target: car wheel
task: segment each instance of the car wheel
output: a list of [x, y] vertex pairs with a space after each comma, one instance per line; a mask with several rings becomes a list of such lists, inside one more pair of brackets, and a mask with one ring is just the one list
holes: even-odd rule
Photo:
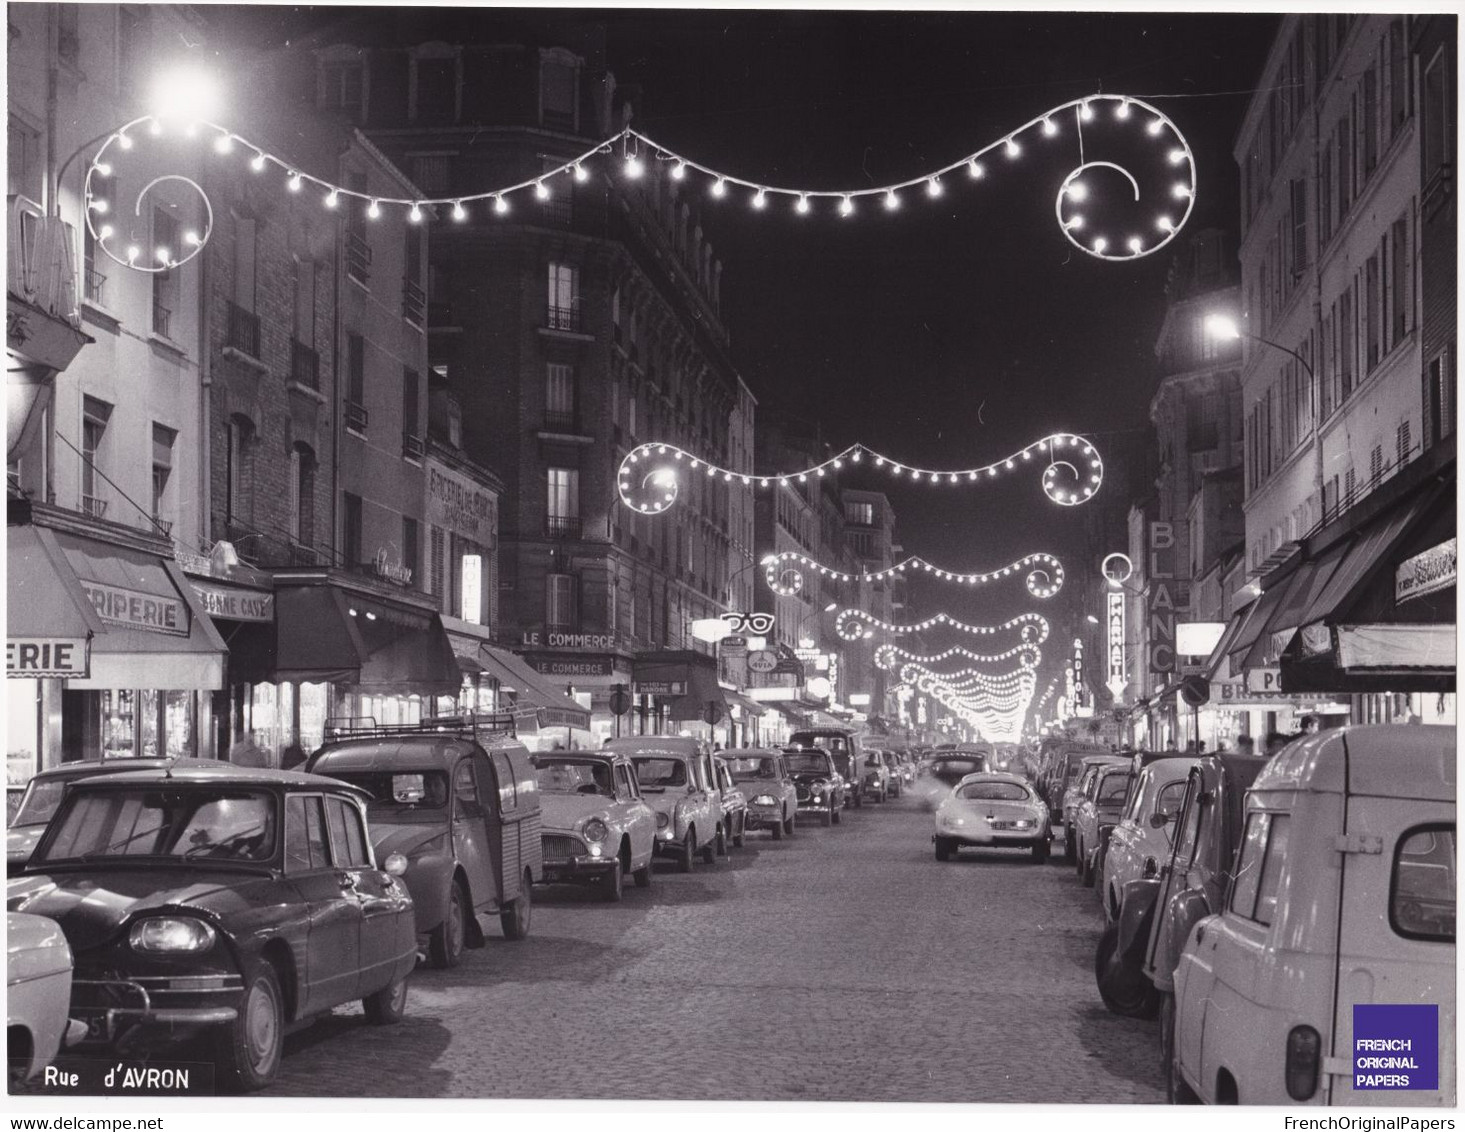
[[521, 882], [520, 894], [500, 914], [501, 925], [505, 938], [511, 940], [522, 940], [529, 935], [532, 910], [530, 885], [527, 878]]
[[858, 789], [854, 791], [853, 804], [856, 809], [861, 808], [863, 804], [862, 792]]
[[694, 830], [689, 829], [684, 839], [676, 860], [677, 871], [681, 873], [689, 873], [693, 871], [696, 851], [695, 846]]
[[633, 870], [632, 875], [634, 886], [640, 888], [650, 888], [652, 884], [653, 873], [652, 860], [648, 857], [647, 863], [639, 869]]
[[728, 841], [725, 828], [722, 826], [718, 826], [715, 843], [715, 855], [725, 857], [728, 855]]
[[404, 974], [380, 990], [362, 1000], [364, 1011], [369, 1022], [374, 1025], [392, 1025], [401, 1021], [405, 1014], [408, 991], [408, 976]]
[[1043, 841], [1033, 845], [1032, 850], [1032, 855], [1035, 862], [1042, 864], [1048, 861], [1051, 847], [1049, 842]]
[[772, 840], [777, 841], [782, 840], [787, 829], [788, 823], [787, 819], [782, 817], [774, 822], [771, 828]]
[[449, 969], [457, 966], [461, 960], [465, 944], [466, 930], [467, 902], [460, 883], [455, 880], [451, 883], [444, 920], [431, 933], [429, 943], [430, 956], [435, 967]]
[[621, 862], [618, 858], [615, 865], [605, 873], [601, 881], [603, 898], [606, 902], [619, 903], [623, 898], [624, 874]]
[[1095, 955], [1095, 975], [1100, 997], [1110, 1011], [1121, 1016], [1136, 1018], [1153, 1018], [1159, 1005], [1158, 993], [1143, 972], [1125, 968], [1118, 960], [1119, 929], [1117, 922], [1107, 926], [1101, 937]]
[[700, 850], [702, 857], [703, 863], [710, 865], [715, 863], [716, 854], [718, 850], [718, 843], [721, 836], [719, 832], [714, 838], [702, 846]]
[[832, 824], [840, 824], [842, 821], [842, 813], [839, 807], [835, 805], [831, 801], [830, 818]]
[[935, 842], [935, 856], [938, 861], [944, 862], [950, 859], [955, 851], [952, 843], [949, 839], [941, 838], [937, 838]]
[[829, 808], [822, 811], [821, 816], [822, 823], [826, 828], [832, 825], [833, 821], [833, 807], [832, 804]]
[[253, 1091], [266, 1087], [277, 1074], [283, 1050], [284, 1020], [283, 998], [277, 972], [269, 961], [260, 963], [247, 980], [237, 1017], [219, 1032], [216, 1062], [224, 1085], [238, 1091]]
[[738, 820], [736, 824], [737, 831], [733, 837], [733, 843], [734, 847], [742, 848], [744, 844], [744, 836], [746, 829], [746, 818], [744, 817]]

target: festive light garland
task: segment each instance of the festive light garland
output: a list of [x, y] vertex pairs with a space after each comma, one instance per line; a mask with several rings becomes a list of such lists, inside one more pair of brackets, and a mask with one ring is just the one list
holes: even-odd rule
[[[316, 176], [224, 126], [204, 120], [183, 125], [184, 137], [209, 137], [217, 155], [244, 154], [252, 171], [260, 175], [273, 168], [284, 175], [289, 192], [316, 192], [324, 208], [339, 209], [344, 199], [367, 202], [367, 218], [380, 219], [383, 205], [404, 209], [409, 222], [424, 223], [433, 209], [447, 210], [453, 222], [466, 221], [469, 207], [490, 202], [495, 216], [510, 214], [514, 195], [528, 193], [541, 202], [550, 198], [563, 177], [582, 182], [589, 176], [584, 164], [596, 155], [612, 155], [619, 144], [623, 176], [634, 182], [646, 174], [644, 152], [670, 165], [670, 179], [683, 182], [690, 171], [706, 177], [712, 199], [724, 199], [733, 187], [746, 191], [751, 208], [765, 211], [771, 199], [783, 197], [796, 215], [807, 216], [817, 202], [835, 203], [840, 217], [851, 218], [864, 198], [880, 198], [887, 213], [899, 210], [902, 192], [919, 188], [932, 201], [944, 196], [947, 175], [963, 170], [968, 180], [979, 181], [987, 174], [983, 159], [1000, 148], [1009, 162], [1022, 154], [1025, 135], [1053, 138], [1063, 132], [1059, 120], [1071, 112], [1081, 163], [1064, 178], [1055, 199], [1055, 217], [1066, 240], [1086, 254], [1107, 261], [1124, 261], [1152, 254], [1172, 241], [1191, 216], [1198, 184], [1193, 153], [1176, 124], [1155, 106], [1131, 95], [1094, 94], [1060, 104], [1017, 127], [1003, 137], [942, 167], [902, 181], [832, 190], [775, 186], [721, 171], [682, 155], [630, 126], [548, 170], [526, 179], [470, 193], [443, 196], [395, 197], [361, 192]], [[1111, 120], [1133, 124], [1167, 148], [1166, 159], [1180, 177], [1170, 185], [1169, 202], [1152, 220], [1158, 236], [1152, 243], [1136, 231], [1122, 238], [1088, 233], [1079, 205], [1088, 198], [1098, 170], [1109, 170], [1128, 182], [1136, 203], [1141, 199], [1139, 182], [1130, 171], [1113, 161], [1084, 159], [1083, 123], [1093, 121], [1101, 109], [1111, 111]], [[108, 156], [110, 149], [131, 150], [139, 137], [156, 137], [166, 132], [164, 119], [149, 114], [126, 123], [106, 137], [93, 159], [85, 179], [86, 222], [104, 253], [120, 264], [146, 271], [164, 271], [189, 261], [207, 241], [212, 225], [195, 234], [199, 241], [180, 259], [168, 248], [155, 248], [141, 265], [142, 248], [134, 242], [121, 257], [110, 248], [111, 224], [93, 227], [91, 213], [104, 211], [107, 201], [93, 192], [93, 177], [108, 177], [112, 171]]]
[[[872, 635], [872, 630], [877, 629], [896, 635], [919, 632], [942, 625], [975, 635], [993, 635], [1022, 625], [1022, 638], [1025, 643], [1040, 644], [1047, 639], [1050, 629], [1048, 621], [1037, 613], [1025, 612], [996, 626], [976, 626], [967, 624], [953, 618], [943, 612], [918, 623], [899, 625], [884, 621], [858, 609], [845, 608], [836, 615], [835, 631], [843, 640], [855, 640]], [[864, 622], [868, 629], [850, 627], [857, 621]]]
[[924, 665], [938, 664], [954, 656], [961, 656], [980, 663], [992, 663], [1018, 656], [1020, 668], [1035, 668], [1041, 663], [1041, 651], [1036, 644], [1026, 643], [996, 654], [978, 654], [959, 646], [954, 646], [939, 653], [924, 656], [909, 652], [892, 643], [880, 645], [875, 651], [873, 658], [877, 666], [888, 671], [893, 671], [902, 660]]
[[923, 679], [916, 684], [919, 690], [932, 697], [985, 734], [998, 741], [1015, 741], [1020, 734], [1022, 722], [1027, 712], [1027, 701], [1020, 701], [1007, 708], [983, 706], [983, 701], [959, 693], [943, 684], [940, 679]]
[[[678, 500], [681, 478], [678, 468], [709, 478], [766, 488], [823, 477], [850, 464], [876, 467], [897, 478], [908, 475], [912, 481], [952, 485], [988, 480], [1046, 453], [1049, 461], [1042, 475], [1043, 491], [1055, 502], [1068, 507], [1084, 503], [1098, 491], [1103, 479], [1103, 463], [1096, 447], [1076, 433], [1053, 433], [1004, 458], [974, 467], [940, 470], [903, 464], [858, 442], [830, 458], [797, 471], [767, 475], [742, 473], [704, 461], [672, 443], [648, 442], [637, 446], [625, 455], [618, 470], [617, 487], [623, 505], [642, 514], [661, 514]], [[1059, 486], [1060, 469], [1066, 469], [1071, 483]]]
[[1025, 566], [1034, 566], [1026, 575], [1025, 584], [1034, 597], [1045, 599], [1054, 595], [1063, 586], [1064, 576], [1062, 565], [1056, 557], [1044, 552], [1030, 554], [1006, 566], [987, 573], [961, 573], [942, 569], [915, 555], [880, 571], [855, 574], [826, 567], [803, 553], [787, 551], [765, 556], [761, 561], [767, 586], [780, 596], [792, 596], [803, 588], [803, 575], [792, 563], [807, 567], [821, 576], [837, 582], [858, 582], [862, 584], [883, 580], [905, 572], [921, 570], [941, 580], [970, 585], [1001, 579], [1018, 572]]
[[969, 670], [964, 673], [937, 673], [918, 665], [908, 663], [901, 667], [899, 674], [902, 681], [915, 683], [920, 687], [920, 681], [927, 679], [938, 682], [955, 693], [985, 702], [1011, 707], [1021, 698], [1026, 702], [1031, 700], [1037, 676], [1031, 671], [1015, 671], [996, 678]]

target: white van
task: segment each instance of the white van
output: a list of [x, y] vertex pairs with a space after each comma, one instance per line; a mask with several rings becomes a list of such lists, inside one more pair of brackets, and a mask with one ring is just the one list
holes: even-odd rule
[[[1175, 1010], [1166, 1062], [1172, 1099], [1228, 1104], [1455, 1105], [1455, 905], [1456, 899], [1455, 728], [1412, 725], [1360, 727], [1328, 731], [1293, 742], [1274, 757], [1248, 792], [1242, 842], [1222, 913], [1200, 919], [1187, 941], [1175, 974]], [[1354, 1088], [1368, 1082], [1354, 1075], [1354, 1004], [1417, 1004], [1438, 1006], [1438, 1089]]]

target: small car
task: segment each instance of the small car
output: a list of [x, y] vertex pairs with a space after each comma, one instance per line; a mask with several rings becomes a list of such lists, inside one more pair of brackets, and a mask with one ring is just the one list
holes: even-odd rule
[[1100, 887], [1106, 923], [1118, 919], [1124, 887], [1129, 881], [1158, 875], [1160, 861], [1170, 858], [1173, 843], [1172, 828], [1185, 794], [1187, 778], [1197, 759], [1188, 757], [1167, 757], [1150, 762], [1130, 785], [1126, 807], [1110, 836], [1105, 851]]
[[436, 718], [416, 726], [359, 728], [337, 731], [307, 761], [304, 769], [356, 785], [367, 794], [373, 847], [380, 858], [399, 852], [409, 861], [404, 880], [412, 896], [419, 940], [439, 968], [457, 967], [466, 947], [484, 947], [490, 919], [496, 917], [506, 938], [517, 941], [529, 935], [532, 885], [542, 879], [543, 863], [539, 836], [540, 804], [528, 751], [514, 737], [512, 716]]
[[1093, 747], [1070, 743], [1054, 750], [1043, 784], [1042, 794], [1049, 806], [1051, 820], [1056, 823], [1062, 820], [1065, 795], [1069, 787], [1074, 784], [1080, 773], [1084, 759], [1109, 753]]
[[608, 749], [600, 751], [549, 751], [533, 755], [542, 818], [541, 837], [545, 883], [595, 884], [607, 902], [622, 901], [625, 877], [630, 876], [636, 888], [648, 888], [652, 884], [657, 815], [642, 795], [635, 766], [624, 752]]
[[746, 795], [733, 780], [726, 759], [721, 755], [714, 755], [712, 762], [721, 805], [723, 837], [718, 850], [726, 854], [728, 844], [739, 848], [743, 846], [748, 812], [748, 801]]
[[63, 1046], [74, 1044], [86, 1034], [86, 1024], [69, 1018], [73, 963], [71, 950], [57, 922], [45, 917], [11, 912], [7, 914], [7, 1021], [9, 1080], [16, 1085], [35, 1076], [50, 1064]]
[[880, 752], [888, 771], [889, 789], [889, 797], [898, 798], [904, 793], [905, 780], [903, 765], [898, 755], [894, 751], [884, 750]]
[[1094, 886], [1100, 849], [1119, 820], [1128, 791], [1132, 772], [1127, 762], [1116, 764], [1100, 765], [1092, 776], [1072, 823], [1065, 831], [1065, 839], [1072, 838], [1075, 844], [1076, 869], [1085, 888]]
[[1127, 760], [1111, 755], [1094, 755], [1083, 758], [1077, 776], [1071, 780], [1066, 790], [1060, 807], [1065, 839], [1064, 860], [1072, 866], [1080, 860], [1077, 854], [1077, 840], [1074, 834], [1074, 823], [1078, 808], [1084, 798], [1085, 792], [1095, 777], [1099, 767], [1106, 765], [1127, 765]]
[[726, 850], [721, 799], [708, 752], [701, 742], [684, 736], [627, 736], [606, 741], [604, 751], [629, 756], [642, 797], [655, 813], [654, 851], [672, 859], [680, 872], [691, 872], [698, 852], [706, 864], [713, 864], [718, 853]]
[[784, 751], [785, 762], [794, 781], [799, 813], [817, 814], [825, 826], [840, 823], [848, 789], [846, 782], [836, 769], [834, 758], [829, 752], [819, 747], [789, 748]]
[[935, 829], [932, 837], [936, 859], [943, 862], [953, 858], [961, 848], [1029, 848], [1036, 863], [1046, 862], [1050, 854], [1052, 831], [1043, 802], [1022, 777], [1002, 772], [984, 772], [964, 776], [937, 806], [934, 819]]
[[797, 790], [780, 751], [762, 748], [743, 748], [724, 751], [722, 755], [734, 782], [747, 798], [746, 829], [769, 829], [774, 840], [793, 835], [796, 827], [798, 804]]
[[[59, 803], [66, 784], [83, 778], [120, 771], [158, 768], [170, 764], [167, 758], [115, 757], [66, 763], [37, 772], [27, 783], [16, 812], [7, 829], [7, 875], [13, 875], [24, 866]], [[195, 760], [171, 760], [174, 765], [188, 765]]]
[[834, 762], [836, 770], [845, 786], [843, 808], [861, 808], [863, 804], [863, 796], [861, 790], [854, 788], [860, 780], [860, 761], [864, 756], [848, 750], [830, 752]]
[[964, 752], [953, 747], [945, 750], [938, 750], [929, 762], [922, 778], [917, 781], [915, 791], [921, 798], [924, 808], [933, 810], [951, 791], [958, 783], [971, 774], [991, 771], [991, 764], [987, 755], [976, 751]]
[[844, 808], [860, 808], [863, 803], [863, 792], [859, 787], [862, 780], [866, 750], [863, 736], [851, 729], [839, 726], [826, 726], [799, 729], [792, 732], [789, 739], [789, 748], [821, 748], [834, 757], [836, 769], [845, 784]]
[[857, 787], [867, 800], [884, 803], [890, 798], [892, 789], [890, 772], [881, 752], [867, 749], [862, 762]]
[[[1222, 908], [1194, 923], [1174, 974], [1170, 1093], [1178, 1099], [1227, 1105], [1456, 1105], [1456, 729], [1442, 726], [1388, 725], [1330, 729], [1292, 742], [1271, 758], [1248, 791], [1239, 850]], [[1378, 1004], [1430, 1007], [1438, 1080], [1420, 1082], [1414, 1071], [1430, 1064], [1419, 1048], [1355, 1052], [1356, 1010]], [[1407, 1039], [1405, 1027], [1388, 1027], [1377, 1037]]]
[[224, 1087], [255, 1090], [269, 1084], [279, 1071], [285, 1028], [359, 999], [371, 1024], [395, 1024], [405, 1012], [408, 980], [418, 958], [412, 897], [399, 877], [407, 868], [405, 857], [394, 855], [379, 869], [373, 853], [362, 790], [320, 775], [212, 763], [199, 767], [116, 773], [72, 782], [24, 870], [8, 884], [8, 910], [48, 916], [59, 923], [75, 958], [70, 1014], [88, 1025], [79, 1047], [131, 1054], [164, 1041], [204, 1039]]

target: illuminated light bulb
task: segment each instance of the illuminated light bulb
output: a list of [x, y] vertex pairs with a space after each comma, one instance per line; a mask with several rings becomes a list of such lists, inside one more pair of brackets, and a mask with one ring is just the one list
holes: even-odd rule
[[1147, 125], [1147, 132], [1151, 135], [1158, 135], [1163, 127], [1163, 121], [1159, 118], [1153, 118]]
[[1128, 99], [1123, 99], [1116, 109], [1116, 117], [1122, 119], [1128, 118], [1130, 113], [1130, 103]]
[[1185, 152], [1180, 149], [1172, 149], [1168, 155], [1169, 162], [1173, 165], [1179, 165], [1185, 161]]
[[713, 197], [720, 198], [725, 195], [726, 187], [725, 179], [719, 178], [711, 187], [710, 192]]
[[797, 476], [800, 482], [804, 482], [807, 480], [807, 476], [805, 473], [801, 473]]
[[969, 481], [975, 481], [978, 477], [978, 472], [974, 469], [968, 472], [968, 477]]
[[1179, 199], [1189, 198], [1192, 194], [1190, 187], [1184, 184], [1177, 183], [1172, 189], [1172, 195]]
[[184, 234], [184, 240], [188, 245], [196, 247], [200, 245], [200, 238], [197, 232], [190, 230]]
[[766, 205], [766, 195], [763, 189], [759, 188], [752, 199], [752, 207], [756, 209], [763, 209]]
[[149, 131], [152, 136], [161, 136], [163, 129], [162, 123], [158, 119], [154, 118], [149, 120]]
[[381, 212], [379, 202], [373, 198], [370, 202], [365, 214], [371, 219], [379, 219]]
[[1077, 230], [1083, 226], [1083, 216], [1076, 215], [1065, 223], [1065, 228], [1072, 230]]
[[460, 222], [466, 221], [467, 213], [461, 201], [455, 201], [451, 214], [453, 221]]
[[509, 211], [509, 205], [507, 199], [501, 194], [494, 196], [494, 209], [495, 213], [502, 215]]
[[141, 253], [139, 247], [134, 245], [128, 247], [126, 250], [126, 257], [129, 262], [136, 260]]
[[222, 134], [215, 139], [214, 147], [215, 151], [220, 154], [226, 154], [232, 151], [233, 147], [233, 139], [232, 135], [226, 134]]
[[644, 165], [637, 155], [631, 154], [626, 157], [624, 168], [625, 175], [631, 179], [637, 179], [644, 173]]
[[117, 141], [120, 148], [124, 150], [130, 150], [133, 146], [133, 141], [131, 137], [125, 133], [119, 133], [117, 136]]
[[300, 191], [303, 185], [303, 180], [300, 174], [291, 172], [288, 187], [290, 191], [295, 192]]
[[673, 167], [670, 173], [671, 179], [680, 181], [685, 177], [686, 163], [682, 161], [678, 161]]
[[842, 468], [843, 464], [842, 460], [840, 458], [836, 458], [833, 462], [833, 466], [837, 469]]
[[1100, 236], [1094, 240], [1092, 247], [1094, 252], [1098, 254], [1103, 254], [1109, 244], [1104, 237]]
[[927, 195], [933, 198], [942, 196], [943, 188], [938, 178], [932, 177], [927, 180]]
[[852, 462], [859, 462], [861, 458], [861, 452], [857, 449], [852, 453], [851, 458]]
[[108, 210], [109, 206], [107, 200], [98, 198], [91, 201], [89, 205], [91, 209], [99, 214], [105, 214]]
[[886, 462], [884, 456], [877, 456], [876, 463], [876, 467], [883, 467]]
[[1005, 143], [1005, 152], [1008, 158], [1016, 158], [1021, 152], [1021, 148], [1013, 137], [1009, 137]]
[[102, 240], [107, 240], [114, 234], [114, 230], [113, 226], [106, 224], [101, 227], [99, 235]]
[[113, 170], [111, 165], [105, 162], [96, 162], [93, 166], [93, 171], [100, 176], [105, 177], [110, 176]]
[[421, 222], [423, 215], [419, 204], [414, 202], [408, 214], [408, 220], [413, 223], [417, 223]]
[[542, 180], [535, 183], [535, 197], [540, 200], [548, 200], [550, 197], [550, 191]]
[[1081, 182], [1076, 181], [1069, 184], [1065, 190], [1065, 192], [1069, 199], [1076, 202], [1084, 201], [1088, 197], [1087, 187]]
[[1042, 124], [1042, 131], [1045, 136], [1054, 136], [1058, 131], [1057, 125], [1049, 118], [1044, 118]]
[[899, 199], [894, 190], [887, 190], [884, 201], [885, 206], [888, 210], [895, 211], [899, 206]]
[[333, 188], [324, 200], [324, 207], [332, 209], [336, 208], [339, 202], [339, 195], [337, 190]]
[[808, 214], [810, 206], [806, 195], [800, 194], [795, 206], [796, 211], [801, 214]]
[[1163, 231], [1174, 232], [1174, 222], [1170, 217], [1161, 215], [1157, 220], [1157, 226]]
[[588, 173], [580, 163], [576, 162], [572, 167], [573, 178], [578, 182], [582, 182], [586, 181], [588, 177]]
[[826, 475], [825, 468], [821, 466], [817, 470], [818, 477], [822, 477]]
[[968, 168], [969, 174], [972, 179], [981, 179], [985, 173], [985, 166], [975, 159], [971, 159], [968, 164]]
[[1131, 252], [1137, 254], [1142, 250], [1143, 244], [1141, 238], [1137, 236], [1134, 236], [1129, 239], [1127, 246]]
[[171, 254], [168, 248], [160, 246], [155, 250], [155, 256], [159, 263], [166, 266], [169, 262], [171, 258]]

